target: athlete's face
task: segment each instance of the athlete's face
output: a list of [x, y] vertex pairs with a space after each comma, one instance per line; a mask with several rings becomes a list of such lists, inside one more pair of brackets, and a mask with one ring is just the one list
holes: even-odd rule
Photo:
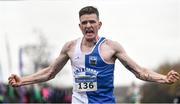
[[84, 36], [87, 40], [91, 40], [95, 39], [98, 34], [98, 30], [99, 30], [102, 24], [99, 20], [96, 14], [84, 14], [86, 15], [82, 15], [80, 18], [80, 22], [79, 26]]

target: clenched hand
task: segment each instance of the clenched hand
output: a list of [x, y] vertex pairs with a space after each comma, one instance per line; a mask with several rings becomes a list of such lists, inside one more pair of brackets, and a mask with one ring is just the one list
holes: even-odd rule
[[173, 84], [174, 83], [180, 79], [180, 74], [177, 72], [173, 70], [171, 70], [171, 72], [170, 70], [166, 76], [166, 80], [165, 78], [167, 84]]
[[21, 84], [21, 78], [18, 76], [14, 74], [11, 74], [11, 75], [8, 79], [9, 86], [10, 85], [14, 87], [19, 87]]

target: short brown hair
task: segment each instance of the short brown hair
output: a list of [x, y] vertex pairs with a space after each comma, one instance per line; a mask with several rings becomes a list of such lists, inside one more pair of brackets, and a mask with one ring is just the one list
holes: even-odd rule
[[89, 14], [96, 14], [98, 19], [99, 19], [99, 14], [98, 9], [92, 6], [87, 6], [83, 8], [79, 11], [79, 19], [82, 15]]

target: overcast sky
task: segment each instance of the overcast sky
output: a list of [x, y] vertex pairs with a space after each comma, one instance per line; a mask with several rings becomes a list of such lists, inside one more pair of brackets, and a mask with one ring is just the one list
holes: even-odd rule
[[[108, 38], [119, 42], [125, 49], [130, 57], [134, 60], [139, 64], [151, 70], [156, 68], [157, 66], [166, 61], [175, 62], [180, 60], [180, 2], [177, 0], [54, 0], [38, 1], [32, 0], [24, 1], [0, 1], [0, 60], [3, 71], [3, 80], [7, 83], [7, 77], [11, 73], [18, 73], [18, 48], [27, 44], [36, 43], [38, 39], [37, 33], [33, 32], [37, 29], [41, 30], [48, 39], [49, 43], [54, 46], [53, 47], [52, 59], [54, 59], [58, 56], [62, 46], [66, 42], [70, 40], [75, 39], [82, 36], [81, 32], [78, 26], [79, 22], [78, 13], [81, 8], [88, 5], [92, 5], [98, 8], [100, 13], [100, 19], [103, 24], [101, 29], [99, 33], [100, 36], [104, 36]], [[124, 68], [121, 63], [117, 61], [116, 63], [115, 76], [115, 85], [127, 85], [134, 81], [138, 83], [142, 82], [135, 78], [134, 75]], [[67, 86], [71, 85], [72, 81], [72, 72], [69, 62], [64, 68], [64, 70], [57, 75], [61, 77], [58, 77], [49, 82], [57, 83], [62, 86]], [[7, 59], [7, 53], [5, 49], [5, 36], [9, 40], [9, 44], [11, 52], [12, 66], [10, 71], [9, 69]], [[64, 81], [68, 79], [70, 81]]]

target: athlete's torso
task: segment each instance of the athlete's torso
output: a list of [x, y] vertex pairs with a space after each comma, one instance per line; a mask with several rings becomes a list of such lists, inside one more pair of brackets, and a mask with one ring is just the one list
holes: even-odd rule
[[73, 88], [72, 103], [115, 103], [115, 100], [113, 92], [114, 86], [113, 87], [114, 69], [114, 64], [112, 63], [107, 63], [102, 56], [100, 49], [101, 44], [104, 42], [105, 38], [101, 37], [103, 38], [100, 38], [94, 47], [90, 52], [86, 53], [82, 52], [81, 50], [81, 46], [82, 38], [79, 38], [76, 43], [74, 50], [74, 52], [72, 52], [72, 56], [70, 57], [73, 73], [73, 79], [74, 77], [73, 84]]

